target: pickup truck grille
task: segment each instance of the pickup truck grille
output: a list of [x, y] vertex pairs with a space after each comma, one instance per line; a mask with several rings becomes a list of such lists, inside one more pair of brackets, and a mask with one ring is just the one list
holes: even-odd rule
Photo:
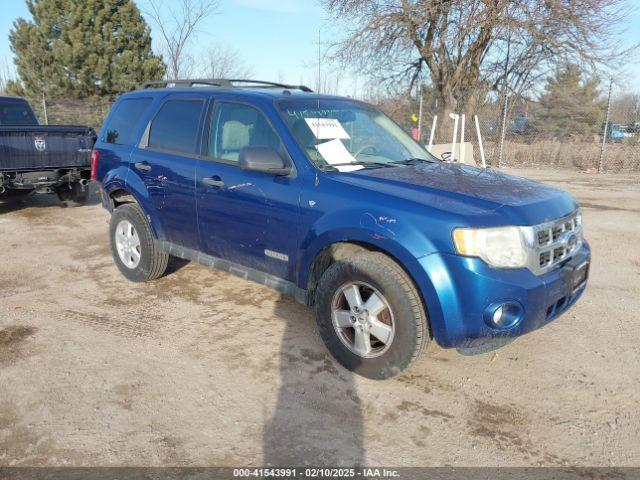
[[535, 250], [533, 269], [536, 274], [543, 274], [555, 268], [565, 260], [569, 258], [579, 249], [582, 244], [582, 231], [581, 216], [579, 212], [575, 211], [569, 216], [539, 225], [533, 227], [534, 231]]

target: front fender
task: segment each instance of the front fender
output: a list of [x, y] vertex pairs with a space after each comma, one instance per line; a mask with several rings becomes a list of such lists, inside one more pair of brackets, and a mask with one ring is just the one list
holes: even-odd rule
[[401, 218], [381, 209], [374, 208], [364, 211], [349, 210], [330, 215], [325, 215], [318, 219], [308, 231], [307, 235], [303, 240], [296, 260], [297, 270], [296, 275], [297, 283], [300, 288], [306, 289], [311, 267], [318, 253], [329, 245], [339, 242], [356, 242], [371, 245], [393, 257], [407, 269], [412, 270], [416, 264], [416, 259], [434, 251], [434, 246], [427, 237], [409, 222], [403, 222]]

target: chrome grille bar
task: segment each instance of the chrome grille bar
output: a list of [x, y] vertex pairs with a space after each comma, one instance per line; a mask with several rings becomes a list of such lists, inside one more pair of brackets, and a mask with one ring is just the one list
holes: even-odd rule
[[531, 231], [529, 245], [531, 255], [530, 256], [529, 267], [535, 274], [540, 275], [549, 272], [571, 257], [581, 246], [583, 241], [582, 232], [582, 224], [580, 212], [577, 210], [568, 216], [530, 227]]

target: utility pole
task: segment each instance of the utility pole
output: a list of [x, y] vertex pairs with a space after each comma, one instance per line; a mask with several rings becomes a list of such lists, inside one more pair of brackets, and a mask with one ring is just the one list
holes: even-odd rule
[[607, 108], [606, 112], [604, 128], [603, 129], [602, 140], [599, 159], [598, 166], [598, 173], [603, 173], [603, 167], [605, 152], [607, 135], [608, 135], [611, 102], [612, 90], [612, 85], [613, 81], [611, 77], [610, 80], [608, 94]]

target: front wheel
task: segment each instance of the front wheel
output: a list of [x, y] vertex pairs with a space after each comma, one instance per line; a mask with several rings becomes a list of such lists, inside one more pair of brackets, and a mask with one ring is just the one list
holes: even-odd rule
[[167, 267], [169, 255], [159, 251], [157, 247], [148, 221], [140, 207], [136, 204], [125, 204], [115, 209], [110, 220], [110, 234], [112, 253], [115, 263], [123, 275], [128, 279], [135, 282], [141, 282], [156, 279], [163, 275]]
[[316, 319], [322, 339], [333, 356], [345, 367], [368, 378], [383, 379], [396, 375], [408, 367], [422, 352], [428, 340], [427, 317], [420, 297], [411, 279], [399, 265], [382, 253], [370, 252], [335, 263], [329, 267], [320, 280], [316, 296]]

